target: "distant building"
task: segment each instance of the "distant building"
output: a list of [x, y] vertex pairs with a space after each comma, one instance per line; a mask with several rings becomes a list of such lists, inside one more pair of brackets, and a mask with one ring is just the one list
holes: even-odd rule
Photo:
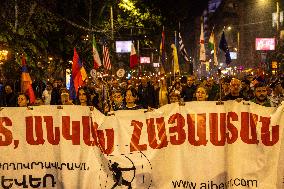
[[[245, 68], [251, 68], [262, 67], [268, 70], [271, 62], [268, 62], [268, 58], [273, 51], [263, 50], [256, 50], [256, 38], [276, 38], [276, 44], [280, 37], [280, 31], [284, 29], [283, 13], [284, 9], [283, 1], [279, 1], [279, 20], [278, 31], [277, 28], [277, 18], [276, 14], [277, 6], [277, 0], [264, 1], [256, 0], [227, 0], [223, 1], [219, 0], [210, 0], [208, 7], [209, 11], [208, 27], [210, 31], [214, 28], [215, 37], [217, 47], [219, 42], [222, 31], [224, 30], [230, 51], [237, 53], [237, 59], [232, 61], [232, 66], [242, 66]], [[218, 58], [219, 62], [225, 62], [225, 57], [219, 54]]]

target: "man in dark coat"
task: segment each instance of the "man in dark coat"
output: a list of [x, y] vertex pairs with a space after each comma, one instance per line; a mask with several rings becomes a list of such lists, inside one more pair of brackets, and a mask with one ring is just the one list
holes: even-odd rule
[[144, 109], [148, 109], [149, 107], [154, 108], [155, 108], [155, 93], [154, 86], [149, 83], [148, 82], [146, 77], [145, 76], [141, 78], [141, 83], [138, 87], [138, 104], [142, 106]]
[[4, 106], [9, 107], [16, 107], [17, 105], [17, 95], [13, 92], [12, 88], [8, 83], [5, 87], [4, 102]]
[[194, 84], [194, 77], [192, 76], [188, 76], [187, 81], [187, 85], [183, 87], [181, 94], [181, 98], [183, 98], [185, 102], [192, 101], [193, 101], [194, 94], [196, 90], [196, 86]]

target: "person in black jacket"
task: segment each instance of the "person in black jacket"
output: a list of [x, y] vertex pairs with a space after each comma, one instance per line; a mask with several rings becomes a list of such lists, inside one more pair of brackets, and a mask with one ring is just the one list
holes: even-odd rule
[[16, 107], [17, 105], [17, 96], [13, 91], [11, 85], [7, 84], [5, 87], [4, 102], [4, 106], [9, 107]]
[[194, 84], [194, 77], [192, 76], [188, 76], [187, 81], [187, 85], [183, 87], [181, 94], [181, 98], [183, 98], [185, 102], [192, 101], [193, 101], [194, 94], [197, 88]]
[[146, 77], [144, 75], [141, 79], [141, 83], [138, 87], [138, 104], [142, 106], [144, 109], [148, 109], [149, 107], [154, 108], [155, 108], [155, 93], [154, 86], [149, 83], [148, 82]]
[[245, 98], [244, 97], [240, 92], [241, 90], [241, 81], [239, 79], [233, 78], [230, 83], [230, 92], [229, 94], [225, 96], [223, 100], [227, 101], [228, 100], [235, 100], [240, 101]]
[[51, 94], [51, 98], [50, 105], [61, 105], [61, 95], [60, 90], [62, 86], [62, 79], [56, 79], [53, 84], [53, 88]]

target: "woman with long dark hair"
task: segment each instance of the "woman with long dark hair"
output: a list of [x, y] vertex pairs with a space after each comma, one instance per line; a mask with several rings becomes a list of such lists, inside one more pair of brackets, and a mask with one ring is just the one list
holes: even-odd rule
[[84, 106], [90, 106], [91, 104], [91, 96], [90, 91], [87, 87], [83, 86], [85, 87], [80, 87], [78, 90], [77, 98], [77, 102], [76, 104]]

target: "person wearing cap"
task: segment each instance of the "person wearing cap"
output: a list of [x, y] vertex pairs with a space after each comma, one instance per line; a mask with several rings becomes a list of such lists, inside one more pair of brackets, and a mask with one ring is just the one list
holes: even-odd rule
[[255, 98], [251, 101], [253, 102], [260, 105], [267, 107], [271, 107], [271, 103], [269, 99], [268, 98], [268, 87], [262, 82], [258, 83], [254, 86], [254, 92]]

